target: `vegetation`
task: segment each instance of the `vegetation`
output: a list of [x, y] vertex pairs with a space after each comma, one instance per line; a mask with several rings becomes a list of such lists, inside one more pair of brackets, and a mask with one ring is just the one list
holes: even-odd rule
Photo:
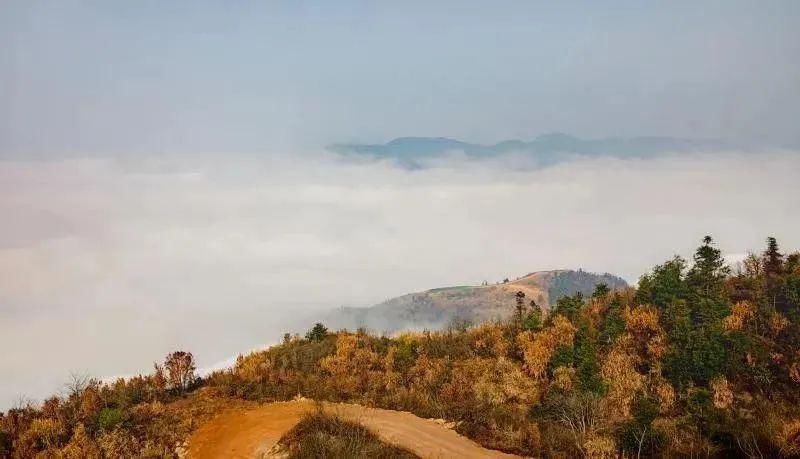
[[306, 340], [318, 342], [324, 340], [328, 334], [328, 329], [324, 325], [320, 323], [316, 323], [312, 329], [307, 332], [305, 336]]
[[360, 424], [342, 419], [334, 415], [325, 412], [320, 409], [307, 415], [278, 442], [279, 451], [289, 459], [315, 459], [319, 458], [342, 459], [364, 459], [368, 458], [389, 459], [412, 459], [418, 457], [412, 453], [398, 447], [384, 443], [374, 434]]
[[[270, 401], [291, 399], [299, 394], [319, 400], [343, 401], [406, 411], [455, 422], [457, 431], [488, 447], [536, 457], [684, 457], [800, 457], [800, 254], [782, 254], [776, 241], [770, 237], [765, 251], [730, 269], [711, 238], [704, 238], [691, 263], [677, 256], [641, 277], [637, 289], [615, 290], [601, 283], [590, 296], [579, 293], [563, 297], [546, 313], [520, 296], [509, 296], [508, 307], [514, 312], [512, 321], [385, 337], [372, 336], [364, 331], [331, 333], [317, 325], [305, 338], [287, 336], [283, 344], [238, 358], [234, 368], [197, 380], [192, 372], [176, 379], [171, 365], [157, 366], [154, 374], [106, 384], [79, 380], [65, 396], [48, 399], [41, 406], [19, 406], [0, 416], [0, 457], [170, 457], [189, 432], [212, 411], [238, 400]], [[302, 428], [294, 434], [320, 447], [321, 440], [302, 435]], [[349, 449], [348, 440], [329, 442]], [[174, 368], [179, 376], [186, 364]]]
[[627, 287], [626, 282], [622, 279], [609, 273], [601, 274], [590, 273], [580, 269], [576, 271], [567, 270], [555, 272], [551, 283], [548, 289], [548, 294], [551, 304], [555, 304], [561, 298], [574, 295], [580, 293], [586, 296], [590, 295], [593, 291], [598, 283], [602, 283], [613, 289], [619, 289]]

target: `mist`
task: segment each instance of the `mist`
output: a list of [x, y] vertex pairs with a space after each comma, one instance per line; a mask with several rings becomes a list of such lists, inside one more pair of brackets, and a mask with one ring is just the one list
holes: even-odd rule
[[0, 353], [0, 406], [8, 407], [21, 396], [37, 399], [60, 389], [72, 372], [102, 377], [147, 372], [172, 349], [192, 350], [201, 367], [214, 365], [246, 350], [276, 342], [284, 332], [306, 329], [321, 311], [340, 306], [367, 306], [404, 293], [448, 285], [477, 284], [546, 269], [567, 268], [616, 273], [633, 282], [649, 268], [678, 252], [687, 257], [705, 234], [711, 234], [733, 259], [750, 250], [761, 250], [765, 236], [775, 235], [786, 250], [800, 248], [800, 221], [795, 202], [800, 193], [800, 156], [795, 152], [752, 152], [667, 155], [657, 159], [579, 159], [542, 169], [529, 166], [513, 155], [479, 162], [456, 154], [412, 171], [388, 162], [352, 162], [324, 152], [279, 152], [260, 154], [140, 155], [137, 160], [99, 157], [41, 161], [0, 161], [0, 347], [14, 351]]

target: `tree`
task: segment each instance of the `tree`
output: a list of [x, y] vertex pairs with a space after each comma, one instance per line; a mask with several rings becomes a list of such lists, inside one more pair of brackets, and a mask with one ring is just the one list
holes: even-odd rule
[[594, 291], [592, 294], [592, 298], [601, 298], [608, 294], [611, 291], [606, 283], [598, 283], [595, 287]]
[[165, 360], [164, 367], [166, 371], [167, 382], [171, 388], [176, 390], [180, 393], [184, 393], [190, 386], [194, 382], [195, 378], [194, 372], [196, 368], [192, 353], [183, 351], [177, 351], [168, 354]]
[[619, 294], [615, 294], [608, 305], [607, 311], [604, 317], [600, 336], [599, 340], [606, 345], [612, 344], [614, 340], [624, 332], [625, 328], [625, 322], [623, 316], [623, 312], [622, 301]]
[[622, 449], [630, 454], [635, 453], [636, 457], [641, 458], [644, 452], [645, 457], [651, 457], [656, 456], [667, 439], [663, 432], [653, 428], [653, 423], [659, 412], [659, 406], [656, 400], [645, 395], [638, 395], [632, 406], [632, 419], [625, 423], [620, 430], [619, 434]]
[[764, 268], [767, 275], [774, 274], [780, 274], [783, 270], [783, 254], [780, 253], [777, 241], [775, 237], [767, 237], [767, 248], [763, 254], [764, 262]]
[[681, 257], [677, 256], [661, 265], [656, 266], [651, 273], [641, 276], [638, 289], [636, 295], [636, 299], [639, 304], [653, 304], [662, 310], [675, 301], [679, 299], [686, 299], [688, 294], [684, 273], [686, 269], [686, 260]]
[[711, 236], [705, 236], [702, 245], [698, 247], [693, 258], [694, 264], [686, 274], [686, 283], [689, 290], [689, 305], [693, 322], [696, 327], [706, 327], [712, 325], [729, 314], [730, 306], [725, 294], [725, 282], [730, 274], [730, 268], [726, 265], [720, 250], [715, 247]]
[[762, 257], [766, 284], [766, 293], [768, 302], [767, 306], [768, 312], [779, 311], [785, 312], [784, 304], [782, 296], [783, 290], [782, 286], [783, 282], [782, 274], [784, 265], [783, 258], [783, 254], [780, 253], [776, 239], [773, 237], [767, 237], [767, 247]]
[[574, 352], [574, 358], [580, 390], [589, 391], [597, 393], [601, 393], [604, 388], [602, 380], [600, 376], [600, 368], [598, 356], [598, 333], [591, 320], [582, 317], [575, 337]]
[[318, 342], [323, 340], [327, 337], [328, 333], [328, 329], [321, 323], [316, 323], [313, 328], [306, 333], [305, 338], [310, 341]]
[[581, 453], [585, 453], [584, 446], [587, 440], [593, 437], [598, 433], [607, 429], [608, 422], [601, 397], [595, 393], [587, 392], [578, 392], [565, 395], [556, 395], [546, 398], [535, 410], [536, 414], [541, 418], [557, 422], [564, 426], [570, 433], [576, 447]]
[[149, 383], [151, 394], [151, 401], [158, 400], [164, 393], [167, 387], [167, 377], [165, 376], [164, 367], [154, 362], [154, 371], [153, 375], [149, 379]]
[[711, 236], [705, 236], [703, 239], [703, 244], [697, 249], [693, 258], [694, 264], [687, 274], [686, 280], [690, 287], [695, 289], [697, 293], [706, 296], [719, 295], [723, 287], [723, 283], [730, 273], [730, 268], [726, 265], [720, 250], [715, 247]]
[[558, 299], [555, 307], [548, 316], [548, 317], [560, 314], [572, 321], [576, 320], [579, 313], [583, 308], [584, 302], [583, 294], [581, 292], [577, 292], [572, 296], [565, 296]]
[[522, 324], [525, 311], [526, 307], [525, 302], [525, 293], [521, 291], [517, 291], [515, 295], [516, 304], [515, 308], [516, 320], [518, 324]]
[[711, 236], [706, 236], [696, 251], [693, 260], [693, 265], [686, 274], [684, 282], [685, 294], [673, 298], [661, 311], [667, 330], [668, 340], [672, 345], [667, 353], [664, 364], [666, 375], [679, 387], [685, 387], [690, 384], [705, 384], [713, 377], [724, 372], [731, 361], [733, 355], [728, 337], [725, 333], [723, 322], [731, 310], [730, 300], [726, 293], [726, 282], [730, 274], [730, 269], [725, 263], [720, 250], [715, 247]]
[[543, 324], [543, 313], [541, 307], [534, 301], [536, 300], [531, 300], [529, 305], [530, 311], [524, 320], [523, 324], [523, 328], [527, 330], [537, 331], [541, 329]]

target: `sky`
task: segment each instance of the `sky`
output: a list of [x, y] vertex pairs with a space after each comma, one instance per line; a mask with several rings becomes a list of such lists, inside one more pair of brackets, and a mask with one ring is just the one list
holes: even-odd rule
[[[62, 388], [72, 372], [100, 377], [148, 372], [154, 362], [175, 349], [193, 350], [201, 367], [213, 366], [241, 352], [277, 341], [284, 331], [309, 324], [316, 312], [343, 305], [367, 306], [404, 293], [449, 285], [477, 284], [546, 269], [575, 268], [614, 273], [634, 282], [643, 272], [677, 253], [688, 257], [705, 234], [712, 234], [731, 260], [760, 249], [771, 234], [788, 250], [799, 250], [800, 142], [800, 3], [794, 2], [493, 2], [176, 2], [5, 1], [0, 6], [0, 349], [0, 411], [24, 397], [39, 399]], [[655, 135], [731, 140], [743, 146], [735, 151], [668, 154], [652, 159], [578, 158], [543, 169], [512, 155], [477, 161], [455, 152], [413, 171], [388, 161], [352, 161], [327, 152], [323, 146], [338, 142], [384, 142], [398, 136], [446, 136], [485, 144], [555, 131], [591, 138]]]
[[132, 154], [147, 152], [254, 151], [275, 148], [311, 148], [340, 141], [384, 141], [403, 135], [449, 136], [483, 143], [560, 131], [583, 137], [658, 135], [719, 138], [798, 146], [800, 133], [796, 126], [800, 108], [800, 5], [796, 1], [554, 2], [519, 1], [279, 2], [156, 1], [76, 1], [40, 2], [5, 0], [0, 9], [0, 152], [5, 155]]

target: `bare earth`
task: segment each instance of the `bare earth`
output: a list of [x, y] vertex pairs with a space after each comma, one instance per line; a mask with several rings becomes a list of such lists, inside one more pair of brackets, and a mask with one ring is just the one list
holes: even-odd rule
[[[227, 410], [199, 428], [189, 439], [187, 457], [191, 459], [232, 458], [253, 458], [264, 457], [280, 438], [298, 422], [303, 414], [314, 409], [314, 402], [306, 400], [272, 403], [253, 408], [236, 408]], [[363, 407], [358, 405], [324, 403], [325, 410], [346, 419], [359, 422], [386, 442], [406, 449], [424, 458], [512, 458], [516, 456], [484, 448], [433, 420], [420, 418], [411, 413]]]

